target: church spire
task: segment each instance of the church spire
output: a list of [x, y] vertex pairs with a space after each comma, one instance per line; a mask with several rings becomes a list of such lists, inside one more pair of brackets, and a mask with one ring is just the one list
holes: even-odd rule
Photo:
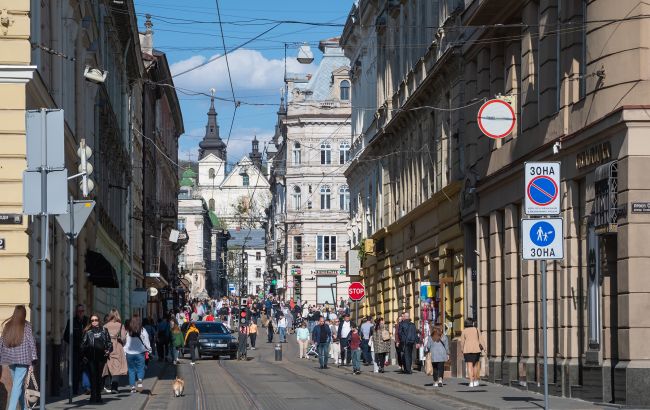
[[252, 151], [249, 155], [249, 157], [251, 161], [257, 168], [261, 170], [262, 168], [262, 153], [259, 152], [259, 143], [255, 135], [254, 138], [252, 142]]
[[215, 90], [214, 88], [210, 90], [211, 92], [211, 101], [209, 110], [207, 114], [208, 118], [205, 135], [203, 139], [199, 144], [199, 160], [211, 153], [223, 160], [226, 161], [226, 144], [221, 139], [219, 135], [219, 127], [217, 123], [217, 115], [214, 104], [214, 98]]

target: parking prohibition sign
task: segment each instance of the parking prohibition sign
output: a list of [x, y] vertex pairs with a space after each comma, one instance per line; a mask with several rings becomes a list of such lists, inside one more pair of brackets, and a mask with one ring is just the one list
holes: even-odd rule
[[525, 167], [525, 213], [529, 215], [558, 215], [560, 212], [560, 198], [559, 194], [560, 174], [560, 164], [557, 162], [526, 162]]

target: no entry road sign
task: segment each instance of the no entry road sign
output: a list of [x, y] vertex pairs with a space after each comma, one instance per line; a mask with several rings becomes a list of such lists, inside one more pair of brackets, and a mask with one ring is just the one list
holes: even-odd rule
[[560, 162], [527, 162], [525, 165], [525, 213], [529, 215], [558, 215], [560, 212], [560, 197], [559, 193], [560, 179]]
[[546, 219], [521, 219], [522, 233], [522, 257], [526, 260], [544, 260], [563, 259], [563, 218], [550, 218]]
[[514, 111], [509, 103], [501, 99], [493, 99], [484, 103], [479, 109], [477, 117], [477, 122], [481, 132], [490, 138], [495, 139], [500, 139], [505, 137], [511, 133], [515, 126], [516, 120]]
[[365, 295], [365, 288], [362, 283], [358, 282], [353, 282], [349, 285], [348, 292], [349, 298], [353, 301], [357, 301], [362, 300]]

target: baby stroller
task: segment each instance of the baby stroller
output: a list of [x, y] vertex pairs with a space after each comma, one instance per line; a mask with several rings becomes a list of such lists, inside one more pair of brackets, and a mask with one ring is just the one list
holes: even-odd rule
[[314, 344], [312, 344], [308, 350], [307, 355], [308, 358], [311, 358], [312, 355], [315, 358], [319, 358], [319, 355], [317, 351], [317, 346], [314, 342]]

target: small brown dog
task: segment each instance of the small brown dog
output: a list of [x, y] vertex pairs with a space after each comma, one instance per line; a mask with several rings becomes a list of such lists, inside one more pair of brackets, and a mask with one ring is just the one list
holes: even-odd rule
[[184, 381], [182, 378], [176, 377], [172, 385], [173, 389], [174, 396], [176, 397], [180, 397], [184, 395]]

